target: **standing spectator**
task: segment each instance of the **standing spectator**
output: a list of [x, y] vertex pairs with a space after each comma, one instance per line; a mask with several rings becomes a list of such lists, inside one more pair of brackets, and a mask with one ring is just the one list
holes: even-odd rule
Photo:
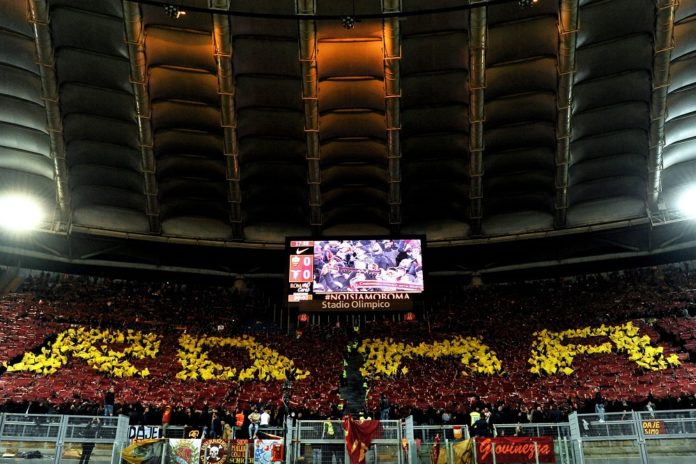
[[326, 438], [333, 439], [335, 434], [333, 424], [330, 417], [326, 416], [322, 424], [322, 439]]
[[235, 418], [234, 438], [239, 438], [238, 434], [240, 430], [242, 430], [245, 420], [245, 416], [244, 411], [240, 408], [239, 407], [236, 411]]
[[266, 428], [269, 426], [270, 420], [270, 415], [267, 408], [263, 409], [261, 409], [260, 420], [260, 427], [262, 428]]
[[536, 405], [532, 412], [532, 418], [531, 422], [534, 423], [540, 423], [545, 422], [544, 411], [543, 413], [541, 405]]
[[470, 425], [473, 427], [480, 418], [482, 417], [478, 406], [477, 406], [475, 410], [471, 412], [470, 413]]
[[486, 437], [490, 436], [489, 429], [489, 425], [484, 416], [480, 416], [480, 417], [473, 425], [472, 430], [474, 437]]
[[605, 404], [604, 399], [602, 396], [601, 391], [599, 387], [597, 387], [595, 393], [595, 412], [598, 416], [599, 423], [603, 423], [605, 420]]
[[84, 429], [82, 432], [82, 436], [85, 440], [82, 444], [82, 451], [79, 464], [89, 464], [90, 457], [95, 445], [95, 443], [89, 439], [98, 438], [101, 425], [101, 423], [99, 419], [95, 417], [90, 422], [86, 424]]
[[626, 418], [630, 416], [632, 412], [632, 408], [629, 406], [627, 401], [623, 399], [622, 404], [622, 411], [623, 413], [621, 417], [621, 421], [626, 420]]
[[104, 402], [104, 416], [113, 416], [114, 414], [115, 394], [113, 386], [109, 388], [109, 389], [105, 395]]
[[229, 423], [225, 423], [223, 427], [223, 431], [222, 438], [224, 441], [228, 442], [234, 438], [234, 432], [230, 424]]
[[171, 420], [172, 410], [172, 409], [171, 405], [167, 405], [163, 413], [162, 417], [163, 433], [163, 437], [167, 437], [167, 429]]
[[200, 417], [199, 415], [200, 425], [206, 426], [210, 427], [211, 421], [212, 420], [211, 413], [207, 400], [206, 399], [203, 403], [203, 407], [200, 411]]
[[379, 403], [380, 411], [380, 420], [387, 420], [389, 419], [390, 411], [390, 404], [388, 399], [384, 393], [382, 393]]
[[156, 418], [156, 414], [153, 410], [150, 405], [145, 405], [144, 408], [142, 416], [142, 421], [143, 425], [156, 425], [158, 422]]
[[447, 427], [450, 423], [452, 417], [451, 416], [450, 412], [444, 409], [441, 415], [442, 424]]
[[655, 403], [650, 399], [649, 399], [646, 405], [646, 411], [648, 411], [650, 415], [650, 416], [653, 420], [655, 417], [654, 411], [655, 409]]
[[143, 425], [143, 418], [141, 406], [139, 403], [134, 403], [130, 405], [128, 413], [129, 419], [129, 425]]
[[222, 435], [222, 423], [217, 411], [213, 411], [210, 422], [209, 437], [213, 439], [218, 438]]

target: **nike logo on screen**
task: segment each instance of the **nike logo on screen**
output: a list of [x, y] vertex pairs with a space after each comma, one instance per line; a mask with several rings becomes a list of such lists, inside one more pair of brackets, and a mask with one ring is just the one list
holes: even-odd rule
[[302, 249], [297, 249], [297, 253], [295, 254], [302, 254], [310, 248], [304, 248]]

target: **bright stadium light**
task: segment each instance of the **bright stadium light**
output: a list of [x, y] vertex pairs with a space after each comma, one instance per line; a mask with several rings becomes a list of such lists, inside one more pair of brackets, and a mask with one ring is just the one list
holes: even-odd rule
[[685, 215], [689, 217], [696, 217], [696, 187], [690, 187], [682, 193], [677, 202], [677, 206], [681, 212]]
[[17, 194], [9, 194], [0, 196], [0, 227], [15, 231], [25, 231], [33, 229], [37, 227], [43, 218], [43, 214], [39, 203], [34, 199], [28, 196]]

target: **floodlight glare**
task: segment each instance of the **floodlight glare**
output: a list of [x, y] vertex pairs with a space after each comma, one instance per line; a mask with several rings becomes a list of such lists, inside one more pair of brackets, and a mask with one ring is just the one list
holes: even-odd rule
[[0, 196], [0, 227], [16, 231], [26, 231], [36, 228], [42, 220], [43, 216], [39, 203], [34, 199], [25, 195], [13, 194]]
[[683, 192], [679, 198], [677, 205], [680, 211], [685, 215], [689, 217], [696, 217], [696, 187], [691, 187]]

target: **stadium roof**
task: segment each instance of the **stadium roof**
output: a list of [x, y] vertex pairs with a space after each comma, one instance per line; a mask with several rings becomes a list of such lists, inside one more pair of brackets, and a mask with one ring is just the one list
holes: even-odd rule
[[692, 249], [690, 227], [672, 218], [680, 193], [696, 181], [696, 0], [542, 0], [525, 9], [515, 0], [233, 0], [174, 0], [170, 2], [188, 14], [178, 16], [158, 1], [8, 0], [0, 2], [0, 191], [23, 191], [39, 197], [50, 214], [43, 231], [28, 240], [4, 235], [0, 241], [0, 254], [7, 263], [17, 256], [67, 264], [112, 263], [166, 266], [249, 274], [281, 271], [279, 256], [285, 236], [425, 234], [441, 273], [631, 253], [642, 255]]

